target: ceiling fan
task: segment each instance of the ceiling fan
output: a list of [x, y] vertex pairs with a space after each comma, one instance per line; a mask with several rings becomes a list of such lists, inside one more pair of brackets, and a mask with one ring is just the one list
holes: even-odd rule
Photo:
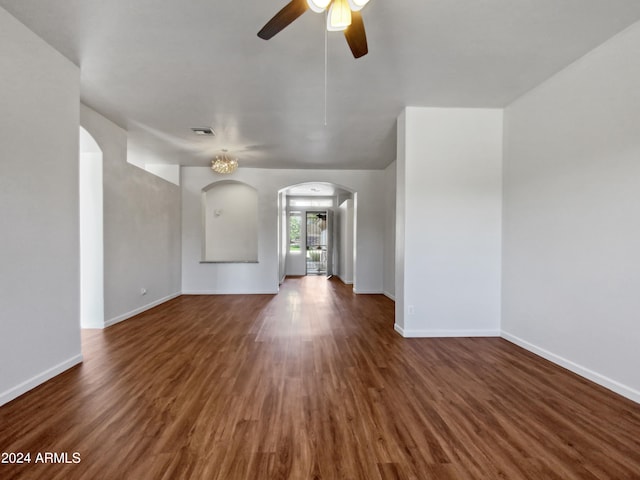
[[327, 31], [343, 31], [348, 44], [355, 58], [360, 58], [368, 53], [368, 48], [364, 25], [360, 11], [370, 0], [292, 0], [264, 25], [258, 33], [258, 37], [267, 40], [274, 36], [290, 24], [309, 9], [317, 13], [321, 13], [328, 9], [327, 22]]

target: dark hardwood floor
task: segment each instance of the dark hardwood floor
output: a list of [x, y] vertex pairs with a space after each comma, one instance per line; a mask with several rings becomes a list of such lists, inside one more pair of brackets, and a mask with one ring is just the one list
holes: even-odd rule
[[[484, 479], [640, 479], [640, 406], [500, 339], [404, 339], [393, 331], [393, 302], [380, 295], [354, 295], [348, 286], [319, 277], [288, 278], [278, 296], [184, 296], [103, 331], [86, 331], [83, 335], [84, 363], [0, 408], [0, 452], [31, 452], [32, 464], [0, 465], [0, 479], [217, 479], [221, 480], [260, 479]], [[34, 464], [36, 453], [79, 453], [80, 464]]]

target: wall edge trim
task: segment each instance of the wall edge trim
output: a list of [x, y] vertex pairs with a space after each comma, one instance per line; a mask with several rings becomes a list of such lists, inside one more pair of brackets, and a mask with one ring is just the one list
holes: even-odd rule
[[4, 392], [0, 393], [0, 406], [1, 406], [13, 400], [44, 383], [71, 368], [81, 363], [84, 360], [82, 354], [78, 354], [30, 378], [15, 386], [10, 388]]
[[107, 328], [113, 325], [133, 317], [148, 310], [177, 297], [181, 295], [179, 291], [178, 293], [174, 293], [160, 299], [138, 308], [108, 320], [104, 324], [103, 328]]
[[252, 291], [237, 291], [215, 290], [186, 290], [182, 292], [182, 295], [274, 295], [279, 293], [279, 289], [274, 290]]
[[520, 347], [545, 359], [570, 371], [607, 389], [637, 403], [640, 403], [640, 392], [630, 387], [574, 362], [552, 352], [551, 352], [503, 330], [500, 336], [504, 339]]
[[394, 329], [404, 337], [407, 338], [463, 338], [486, 337], [500, 337], [500, 330], [494, 330], [492, 329], [484, 330], [420, 330], [406, 329], [395, 323]]

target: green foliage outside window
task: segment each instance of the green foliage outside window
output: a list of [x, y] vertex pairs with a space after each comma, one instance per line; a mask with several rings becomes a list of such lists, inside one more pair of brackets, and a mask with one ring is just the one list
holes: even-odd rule
[[301, 249], [301, 215], [298, 213], [292, 213], [289, 217], [289, 250], [292, 252], [299, 252]]

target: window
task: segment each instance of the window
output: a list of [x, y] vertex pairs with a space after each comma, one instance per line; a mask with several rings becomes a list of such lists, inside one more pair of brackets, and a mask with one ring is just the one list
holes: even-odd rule
[[289, 206], [294, 207], [333, 207], [333, 198], [291, 198], [290, 196], [289, 200]]
[[302, 216], [302, 212], [298, 211], [291, 211], [289, 214], [289, 253], [299, 253], [301, 250], [301, 232]]

